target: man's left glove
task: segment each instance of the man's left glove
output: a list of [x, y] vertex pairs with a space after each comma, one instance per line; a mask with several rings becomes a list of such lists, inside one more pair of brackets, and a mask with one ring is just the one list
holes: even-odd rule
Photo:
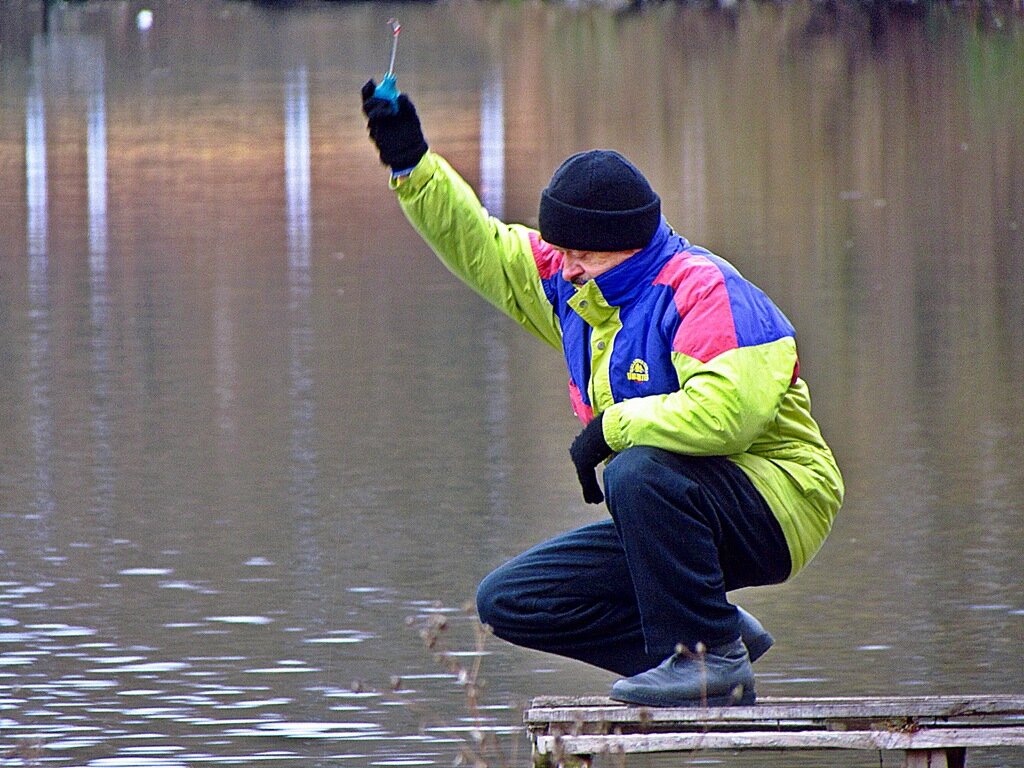
[[376, 82], [370, 78], [361, 89], [362, 109], [367, 118], [370, 137], [377, 146], [381, 160], [396, 172], [409, 170], [416, 165], [428, 149], [415, 108], [406, 94], [398, 94], [397, 105], [386, 99], [375, 97]]
[[570, 454], [575, 466], [579, 481], [582, 487], [584, 499], [587, 503], [598, 504], [605, 499], [597, 479], [596, 467], [613, 452], [604, 437], [602, 424], [603, 413], [589, 422], [585, 428], [577, 435], [570, 448]]

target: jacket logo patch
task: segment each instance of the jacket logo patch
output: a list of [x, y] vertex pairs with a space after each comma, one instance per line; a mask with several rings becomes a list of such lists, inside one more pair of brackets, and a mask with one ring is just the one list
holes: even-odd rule
[[643, 360], [637, 357], [630, 365], [627, 375], [627, 379], [634, 382], [645, 382], [649, 380], [649, 371], [648, 364]]

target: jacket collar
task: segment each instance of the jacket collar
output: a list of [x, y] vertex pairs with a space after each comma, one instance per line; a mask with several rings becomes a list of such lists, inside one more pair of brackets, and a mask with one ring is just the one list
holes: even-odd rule
[[612, 306], [620, 306], [627, 303], [651, 283], [674, 253], [682, 248], [675, 241], [681, 239], [673, 233], [667, 222], [663, 217], [650, 243], [643, 249], [593, 280], [608, 304]]

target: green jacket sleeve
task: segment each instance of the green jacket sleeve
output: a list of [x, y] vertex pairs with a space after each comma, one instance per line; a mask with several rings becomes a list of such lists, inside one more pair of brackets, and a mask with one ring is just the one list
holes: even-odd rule
[[441, 156], [428, 151], [407, 178], [391, 182], [405, 215], [427, 243], [451, 272], [520, 325], [553, 347], [561, 348], [560, 325], [544, 290], [533, 254], [529, 229], [519, 225], [509, 225], [489, 215], [470, 186]]
[[681, 383], [680, 389], [670, 393], [626, 400], [608, 407], [603, 422], [605, 437], [611, 448], [617, 451], [639, 445], [647, 445], [693, 456], [732, 455], [747, 452], [757, 439], [770, 430], [792, 381], [795, 347], [791, 337], [766, 344], [729, 350], [704, 363], [674, 352], [674, 359]]

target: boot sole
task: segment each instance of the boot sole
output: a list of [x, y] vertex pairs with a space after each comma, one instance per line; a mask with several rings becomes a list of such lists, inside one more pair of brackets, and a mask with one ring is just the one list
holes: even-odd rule
[[756, 704], [756, 694], [753, 689], [744, 691], [742, 696], [738, 700], [730, 694], [697, 699], [683, 698], [679, 700], [668, 695], [659, 695], [655, 692], [645, 693], [618, 692], [613, 689], [610, 694], [610, 698], [623, 703], [644, 706], [693, 708], [739, 706], [750, 706]]

